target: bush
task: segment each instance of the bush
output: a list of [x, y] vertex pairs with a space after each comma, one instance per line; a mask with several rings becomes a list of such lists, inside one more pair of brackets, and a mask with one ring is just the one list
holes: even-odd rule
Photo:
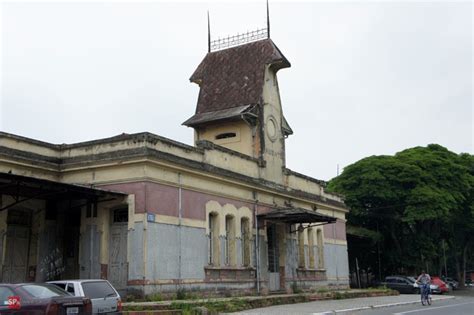
[[162, 295], [159, 293], [155, 293], [151, 294], [146, 297], [146, 301], [154, 302], [157, 301], [162, 301], [163, 299]]
[[296, 282], [294, 282], [291, 284], [291, 288], [294, 294], [298, 294], [302, 292], [302, 291], [298, 286]]
[[186, 299], [186, 290], [183, 288], [179, 288], [176, 292], [176, 299], [178, 300], [182, 300]]

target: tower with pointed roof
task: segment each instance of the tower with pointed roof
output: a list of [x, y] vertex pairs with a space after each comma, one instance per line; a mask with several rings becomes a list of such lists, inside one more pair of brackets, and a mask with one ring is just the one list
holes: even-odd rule
[[[290, 67], [290, 63], [268, 36], [268, 30], [264, 29], [266, 38], [219, 50], [211, 51], [212, 46], [220, 48], [214, 41], [208, 52], [189, 80], [199, 85], [200, 89], [195, 114], [182, 124], [195, 128], [195, 142], [208, 141], [257, 159], [261, 162], [261, 178], [282, 183], [282, 170], [285, 166], [285, 138], [293, 132], [283, 114], [277, 76], [278, 70]], [[239, 42], [239, 36], [235, 36], [227, 41], [231, 42]]]

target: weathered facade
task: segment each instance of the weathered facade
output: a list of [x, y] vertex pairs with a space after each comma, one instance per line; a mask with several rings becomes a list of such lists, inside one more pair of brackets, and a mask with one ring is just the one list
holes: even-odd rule
[[0, 132], [0, 242], [2, 281], [39, 281], [70, 278], [107, 278], [120, 290], [145, 294], [174, 291], [179, 288], [210, 291], [233, 290], [266, 292], [329, 285], [348, 286], [348, 267], [345, 216], [348, 210], [339, 196], [325, 192], [323, 182], [292, 171], [285, 166], [285, 138], [293, 133], [283, 114], [276, 73], [291, 65], [269, 38], [224, 50], [208, 53], [190, 79], [201, 86], [196, 113], [183, 124], [195, 128], [195, 146], [190, 146], [149, 133], [125, 134], [105, 139], [66, 145], [56, 145]]

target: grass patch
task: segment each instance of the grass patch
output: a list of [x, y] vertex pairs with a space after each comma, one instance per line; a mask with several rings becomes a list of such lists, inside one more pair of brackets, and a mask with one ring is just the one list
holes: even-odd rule
[[[333, 299], [337, 300], [360, 297], [364, 297], [388, 295], [396, 295], [399, 293], [389, 289], [378, 289], [346, 291], [331, 291], [326, 288], [319, 288], [317, 293], [303, 294], [298, 294], [282, 297], [270, 296], [247, 299], [236, 297], [225, 300], [209, 300], [191, 301], [187, 302], [182, 300], [175, 300], [168, 306], [160, 305], [160, 310], [180, 310], [185, 315], [197, 315], [205, 313], [212, 315], [224, 312], [239, 312], [251, 309], [271, 306], [275, 305], [301, 303], [321, 299]], [[136, 311], [156, 309], [151, 305], [131, 305], [123, 307], [127, 311]], [[189, 291], [182, 290], [180, 294], [181, 298], [189, 300], [193, 297]], [[154, 298], [160, 298], [159, 295]]]

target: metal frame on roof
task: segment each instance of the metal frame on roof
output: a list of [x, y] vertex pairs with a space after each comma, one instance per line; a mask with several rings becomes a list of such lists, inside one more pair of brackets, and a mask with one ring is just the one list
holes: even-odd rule
[[85, 199], [95, 203], [113, 200], [118, 197], [123, 197], [127, 194], [102, 189], [73, 184], [69, 184], [26, 176], [0, 172], [0, 195], [7, 195], [12, 197], [14, 201], [7, 205], [2, 205], [0, 212], [29, 200], [35, 199], [46, 200], [78, 200]]
[[[276, 222], [281, 222], [289, 224], [300, 224], [302, 227], [302, 224], [320, 223], [321, 224], [311, 225], [307, 226], [306, 228], [314, 226], [317, 226], [334, 223], [337, 219], [336, 218], [317, 213], [317, 211], [300, 208], [278, 208], [280, 209], [273, 210], [269, 212], [257, 215], [260, 220], [264, 220]], [[289, 231], [292, 233], [297, 231]]]

